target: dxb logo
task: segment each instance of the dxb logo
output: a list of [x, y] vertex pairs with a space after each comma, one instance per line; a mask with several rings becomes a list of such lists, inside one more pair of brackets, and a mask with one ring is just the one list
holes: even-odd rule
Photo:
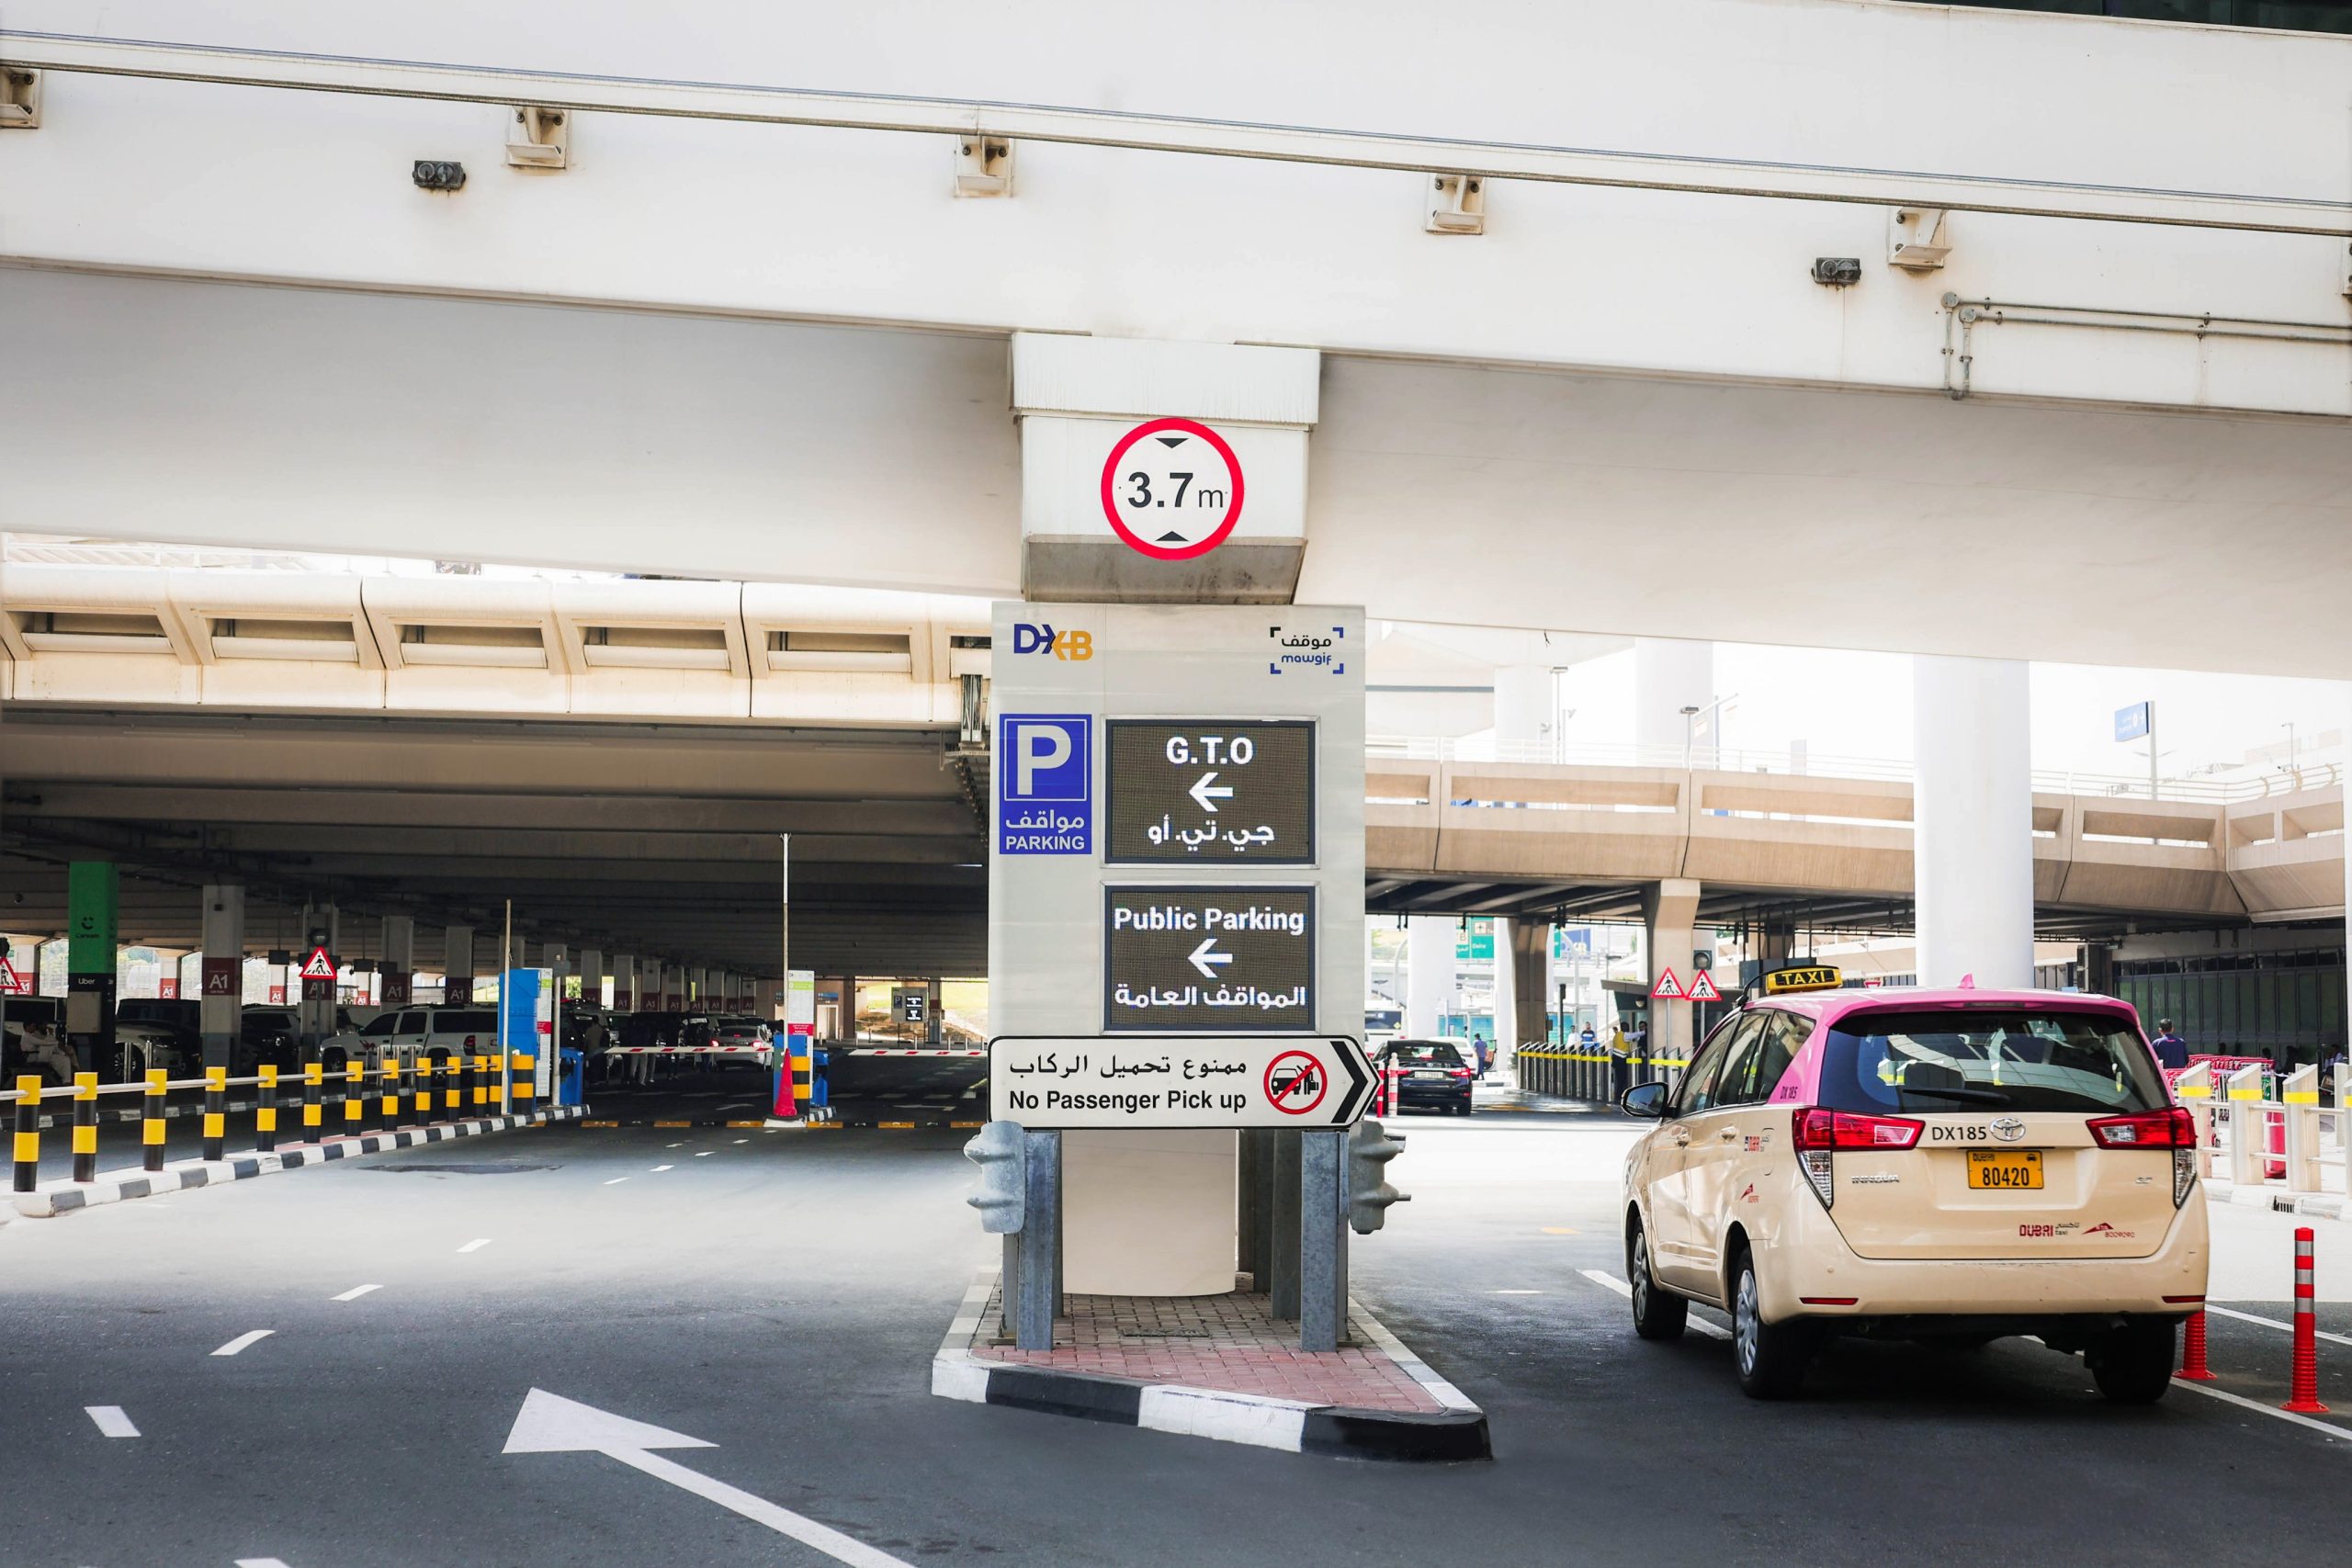
[[1048, 653], [1066, 661], [1086, 661], [1093, 656], [1091, 634], [1083, 630], [1063, 632], [1057, 635], [1050, 625], [1042, 626], [1016, 623], [1013, 628], [1013, 654], [1020, 655]]

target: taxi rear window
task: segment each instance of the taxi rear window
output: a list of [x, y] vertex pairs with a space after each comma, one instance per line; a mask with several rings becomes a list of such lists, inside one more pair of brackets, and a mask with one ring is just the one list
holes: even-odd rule
[[1464, 1059], [1452, 1044], [1440, 1042], [1396, 1042], [1385, 1054], [1401, 1066], [1431, 1066], [1456, 1067], [1464, 1065]]
[[1865, 1111], [1980, 1112], [1986, 1111], [2099, 1112], [2159, 1109], [2169, 1101], [2151, 1052], [2132, 1025], [2110, 1013], [2054, 1009], [1973, 1009], [1914, 1012], [1892, 1010], [1845, 1014], [1832, 1026], [1822, 1060], [1818, 1103], [1832, 1109]]

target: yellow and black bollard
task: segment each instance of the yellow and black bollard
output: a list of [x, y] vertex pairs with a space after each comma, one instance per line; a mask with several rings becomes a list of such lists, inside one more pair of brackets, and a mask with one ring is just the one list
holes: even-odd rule
[[75, 1076], [72, 1133], [73, 1180], [83, 1183], [94, 1181], [96, 1174], [97, 1145], [96, 1111], [98, 1077], [96, 1072], [77, 1072]]
[[435, 1069], [435, 1061], [431, 1056], [420, 1054], [415, 1064], [415, 1087], [413, 1100], [414, 1117], [417, 1123], [423, 1125], [431, 1122], [435, 1096], [433, 1082]]
[[312, 1061], [303, 1065], [304, 1083], [303, 1091], [302, 1122], [306, 1141], [317, 1142], [322, 1134], [323, 1069], [322, 1063]]
[[218, 1162], [225, 1156], [225, 1104], [227, 1068], [223, 1066], [206, 1066], [205, 1071], [204, 1106], [202, 1121], [202, 1158], [208, 1162]]
[[517, 1113], [527, 1112], [531, 1108], [536, 1092], [536, 1057], [533, 1054], [518, 1053], [512, 1057], [513, 1070], [512, 1110]]
[[481, 1112], [483, 1100], [481, 1058], [477, 1055], [468, 1055], [462, 1058], [463, 1066], [460, 1103], [466, 1112], [478, 1116]]
[[259, 1080], [257, 1099], [255, 1150], [262, 1153], [275, 1152], [277, 1123], [277, 1066], [265, 1063], [257, 1068]]
[[477, 1055], [473, 1059], [475, 1066], [475, 1089], [473, 1106], [478, 1116], [485, 1116], [492, 1113], [495, 1098], [492, 1060], [488, 1055]]
[[343, 1108], [346, 1134], [361, 1132], [366, 1107], [363, 1065], [358, 1059], [346, 1060], [344, 1072], [345, 1083]]
[[813, 1101], [813, 1036], [797, 1036], [791, 1038], [789, 1061], [794, 1083], [795, 1104], [800, 1116], [807, 1119]]
[[141, 1136], [143, 1150], [143, 1168], [150, 1172], [160, 1172], [164, 1166], [167, 1125], [166, 1106], [168, 1074], [164, 1068], [147, 1069], [142, 1098]]
[[15, 1163], [14, 1190], [21, 1194], [37, 1190], [40, 1149], [39, 1122], [42, 1086], [39, 1075], [26, 1075], [17, 1078], [17, 1099], [16, 1106], [14, 1154]]
[[464, 1097], [461, 1086], [461, 1060], [457, 1055], [453, 1054], [443, 1060], [445, 1085], [443, 1095], [444, 1120], [454, 1122], [463, 1117]]
[[401, 1064], [397, 1054], [388, 1051], [383, 1061], [380, 1109], [382, 1129], [389, 1131], [397, 1125], [401, 1110]]

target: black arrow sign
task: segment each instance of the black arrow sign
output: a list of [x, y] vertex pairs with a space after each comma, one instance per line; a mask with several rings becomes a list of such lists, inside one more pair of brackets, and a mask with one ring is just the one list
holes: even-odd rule
[[1334, 1037], [1328, 1042], [1337, 1061], [1351, 1081], [1332, 1121], [1334, 1126], [1352, 1125], [1360, 1117], [1363, 1109], [1369, 1098], [1374, 1080], [1370, 1072], [1357, 1061], [1358, 1054], [1351, 1040]]

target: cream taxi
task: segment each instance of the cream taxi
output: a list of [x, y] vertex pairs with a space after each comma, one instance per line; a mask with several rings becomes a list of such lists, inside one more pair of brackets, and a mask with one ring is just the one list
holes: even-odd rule
[[2006, 1335], [2030, 1335], [2084, 1359], [2102, 1393], [2120, 1403], [2152, 1403], [2169, 1387], [2177, 1324], [2204, 1304], [2209, 1237], [2189, 1114], [2173, 1103], [2132, 1008], [2109, 998], [2041, 991], [1844, 989], [1837, 970], [1811, 965], [1765, 975], [1744, 1005], [1709, 1034], [1678, 1084], [1641, 1083], [1622, 1098], [1628, 1113], [1658, 1122], [1630, 1151], [1624, 1177], [1624, 1235], [1635, 1331], [1645, 1339], [1679, 1337], [1692, 1301], [1728, 1311], [1740, 1385], [1758, 1398], [1793, 1394], [1820, 1340], [1840, 1333], [1974, 1347]]

